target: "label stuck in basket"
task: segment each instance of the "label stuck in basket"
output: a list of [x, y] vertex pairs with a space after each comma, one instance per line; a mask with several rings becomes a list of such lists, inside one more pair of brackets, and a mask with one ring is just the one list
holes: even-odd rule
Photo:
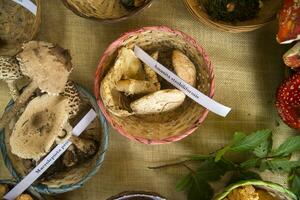
[[28, 0], [11, 0], [21, 5], [25, 8], [29, 10], [29, 11], [35, 15], [36, 15], [37, 11], [37, 7], [32, 1]]
[[165, 67], [154, 59], [139, 47], [135, 45], [134, 51], [135, 55], [141, 60], [149, 66], [158, 74], [173, 85], [178, 89], [185, 93], [185, 94], [196, 102], [209, 110], [223, 117], [226, 117], [231, 110], [231, 108], [225, 106], [215, 101], [198, 90], [184, 81], [174, 73]]
[[[14, 200], [36, 181], [59, 157], [63, 154], [72, 143], [73, 142], [68, 141], [64, 142], [63, 142], [55, 147], [28, 175], [3, 197], [4, 199], [9, 200]], [[97, 115], [93, 109], [91, 109], [80, 121], [73, 129], [72, 132], [74, 136], [78, 137], [88, 126], [96, 117]]]

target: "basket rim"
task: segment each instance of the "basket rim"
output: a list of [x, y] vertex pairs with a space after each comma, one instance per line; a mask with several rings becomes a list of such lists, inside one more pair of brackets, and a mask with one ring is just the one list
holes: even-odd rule
[[[79, 182], [71, 184], [64, 185], [60, 187], [48, 187], [47, 185], [40, 183], [35, 183], [30, 187], [35, 191], [42, 194], [53, 195], [67, 192], [72, 191], [79, 188], [93, 176], [97, 173], [101, 166], [104, 160], [106, 152], [108, 148], [109, 142], [109, 126], [105, 118], [102, 114], [93, 95], [89, 92], [83, 87], [76, 83], [75, 85], [79, 92], [88, 97], [93, 108], [97, 114], [97, 117], [101, 125], [102, 129], [102, 138], [100, 148], [101, 152], [96, 161], [95, 166], [92, 170], [87, 173]], [[0, 149], [5, 165], [10, 173], [18, 182], [22, 180], [23, 177], [20, 176], [14, 168], [12, 163], [7, 154], [7, 151], [5, 143], [5, 129], [0, 129]], [[11, 108], [14, 103], [12, 99], [7, 105], [6, 110]]]
[[151, 26], [147, 27], [143, 27], [132, 31], [126, 32], [108, 46], [102, 55], [99, 62], [95, 75], [94, 90], [94, 94], [97, 100], [99, 107], [109, 123], [111, 124], [113, 128], [119, 132], [122, 135], [126, 137], [131, 140], [137, 141], [141, 143], [148, 144], [166, 144], [178, 141], [192, 134], [205, 119], [210, 111], [206, 109], [202, 112], [196, 122], [187, 129], [176, 135], [159, 140], [157, 139], [150, 139], [141, 137], [137, 137], [132, 135], [128, 133], [120, 126], [116, 123], [114, 121], [105, 107], [100, 96], [100, 76], [102, 75], [104, 63], [108, 54], [113, 50], [120, 47], [122, 44], [122, 42], [131, 36], [136, 34], [148, 31], [159, 31], [171, 33], [180, 36], [187, 42], [194, 46], [203, 57], [209, 74], [210, 82], [210, 86], [209, 97], [213, 97], [215, 90], [215, 80], [214, 75], [213, 66], [208, 56], [202, 47], [192, 37], [181, 31], [170, 28], [166, 26]]
[[[42, 18], [42, 13], [41, 0], [32, 0], [30, 1], [34, 1], [34, 2], [37, 7], [37, 11], [35, 17], [34, 15], [35, 20], [34, 21], [32, 30], [33, 30], [31, 34], [29, 39], [22, 42], [23, 43], [31, 40], [35, 38], [37, 35], [40, 29]], [[13, 56], [17, 54], [19, 52], [17, 52], [13, 55], [9, 55], [9, 56]], [[21, 50], [20, 48], [19, 51]], [[4, 55], [6, 55], [5, 53]]]
[[68, 3], [67, 0], [61, 0], [61, 1], [65, 6], [66, 8], [70, 10], [75, 14], [81, 17], [92, 20], [97, 21], [101, 23], [114, 23], [126, 20], [127, 19], [139, 14], [140, 13], [151, 6], [153, 2], [153, 0], [149, 0], [147, 3], [140, 7], [139, 7], [133, 11], [126, 15], [118, 18], [107, 19], [103, 19], [91, 16], [87, 16], [81, 13]]
[[194, 12], [194, 10], [190, 7], [192, 7], [189, 2], [188, 0], [183, 0], [185, 6], [191, 15], [198, 21], [212, 28], [215, 28], [219, 30], [228, 32], [233, 33], [237, 33], [250, 32], [260, 28], [266, 25], [276, 19], [276, 14], [275, 14], [271, 17], [270, 17], [263, 22], [251, 25], [233, 25], [226, 23], [222, 23], [222, 21], [213, 21], [212, 19], [205, 17], [201, 14]]

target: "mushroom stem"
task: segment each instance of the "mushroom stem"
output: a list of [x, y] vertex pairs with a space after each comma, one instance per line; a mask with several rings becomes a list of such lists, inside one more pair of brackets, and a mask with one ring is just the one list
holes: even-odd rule
[[97, 149], [97, 147], [95, 141], [91, 140], [92, 139], [78, 138], [80, 137], [71, 136], [70, 140], [79, 150], [88, 155], [92, 155], [96, 153]]
[[20, 95], [19, 92], [18, 87], [17, 89], [16, 82], [13, 80], [9, 81], [7, 81], [8, 86], [10, 91], [10, 93], [14, 101], [16, 101], [16, 100], [19, 96]]
[[0, 128], [4, 128], [11, 120], [17, 113], [28, 101], [34, 92], [37, 88], [37, 85], [33, 82], [31, 82], [24, 90], [24, 91], [16, 100], [12, 108], [3, 114], [0, 120]]

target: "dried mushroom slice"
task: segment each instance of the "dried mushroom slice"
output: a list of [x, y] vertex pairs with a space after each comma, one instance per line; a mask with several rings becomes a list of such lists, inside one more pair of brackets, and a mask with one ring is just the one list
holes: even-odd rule
[[152, 93], [141, 98], [135, 101], [130, 104], [131, 108], [135, 114], [145, 115], [146, 114], [154, 114], [166, 112], [176, 109], [178, 107], [184, 102], [185, 98], [185, 94], [179, 90], [175, 89], [165, 89], [167, 90], [162, 90]]
[[126, 48], [122, 48], [119, 52], [119, 54], [114, 65], [107, 74], [104, 78], [101, 83], [100, 90], [101, 88], [100, 94], [107, 109], [113, 114], [120, 117], [124, 117], [128, 116], [133, 115], [126, 107], [123, 96], [116, 88], [118, 82], [122, 79], [128, 79], [145, 80], [145, 74], [143, 69], [142, 64], [137, 57], [136, 58], [132, 50]]
[[0, 121], [0, 127], [4, 127], [20, 109], [24, 105], [28, 102], [34, 91], [39, 88], [42, 91], [52, 95], [57, 95], [62, 92], [63, 92], [69, 76], [72, 70], [71, 57], [68, 51], [56, 45], [46, 42], [32, 41], [23, 45], [23, 51], [17, 55], [17, 59], [19, 62], [22, 73], [27, 76], [31, 79], [31, 83], [27, 86], [19, 98], [17, 98], [15, 103], [12, 109], [5, 113], [2, 117]]
[[23, 77], [23, 75], [20, 69], [17, 61], [14, 57], [4, 56], [0, 56], [0, 80], [1, 80], [5, 81], [8, 85], [10, 92], [10, 93], [14, 100], [16, 100], [19, 96], [19, 90], [17, 89], [16, 84], [15, 82]]
[[[151, 67], [146, 64], [144, 64], [144, 68], [146, 76], [146, 79], [156, 85], [157, 90], [160, 90], [161, 88], [160, 81], [159, 83], [158, 77], [156, 73]], [[155, 52], [151, 55], [153, 59], [158, 60], [159, 52], [157, 51]]]
[[157, 85], [149, 81], [138, 80], [132, 79], [125, 79], [127, 80], [122, 80], [118, 81], [116, 85], [116, 89], [121, 92], [123, 92], [127, 95], [144, 94], [150, 93], [159, 90], [157, 87]]
[[49, 152], [52, 146], [61, 132], [68, 119], [69, 115], [67, 110], [67, 106], [68, 102], [66, 98], [59, 96], [51, 96], [47, 94], [35, 98], [31, 101], [29, 103], [15, 125], [10, 138], [10, 144], [12, 153], [23, 159], [31, 159], [38, 160]]
[[119, 53], [118, 57], [115, 63], [115, 68], [122, 71], [122, 79], [128, 79], [145, 80], [145, 74], [141, 61], [137, 58], [132, 50], [124, 47], [119, 51]]

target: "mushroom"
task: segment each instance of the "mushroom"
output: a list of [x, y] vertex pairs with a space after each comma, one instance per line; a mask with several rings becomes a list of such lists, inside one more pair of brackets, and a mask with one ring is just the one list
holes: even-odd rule
[[28, 194], [22, 194], [18, 197], [17, 198], [16, 200], [33, 200], [33, 198]]
[[178, 50], [174, 50], [172, 56], [172, 63], [175, 71], [177, 75], [187, 83], [191, 85], [191, 86], [195, 86], [196, 82], [196, 70], [195, 66], [191, 60], [184, 54], [180, 51]]
[[97, 145], [95, 141], [90, 139], [84, 138], [75, 137], [71, 137], [70, 140], [76, 147], [76, 148], [87, 156], [90, 156], [95, 154], [97, 150]]
[[26, 87], [24, 91], [16, 101], [12, 109], [5, 113], [2, 117], [0, 121], [0, 128], [4, 127], [20, 109], [23, 105], [27, 103], [29, 99], [32, 95], [35, 90], [39, 88], [42, 92], [46, 92], [52, 95], [57, 95], [63, 91], [69, 76], [72, 70], [71, 58], [68, 51], [56, 45], [50, 43], [38, 41], [32, 41], [24, 44], [22, 52], [17, 55], [17, 60], [19, 61], [20, 67], [22, 73], [27, 76], [31, 79], [31, 83]]
[[128, 111], [125, 102], [124, 98], [120, 92], [116, 88], [117, 82], [123, 79], [128, 79], [145, 80], [145, 74], [143, 69], [142, 64], [139, 59], [135, 56], [133, 51], [124, 47], [119, 52], [119, 54], [113, 67], [111, 68], [102, 81], [100, 87], [101, 88], [100, 93], [102, 99], [104, 104], [109, 111], [113, 114], [120, 117], [124, 117], [129, 116], [134, 114]]
[[79, 159], [78, 158], [78, 157], [75, 151], [75, 146], [72, 144], [67, 150], [64, 154], [63, 157], [62, 161], [65, 166], [67, 167], [71, 167], [77, 164]]
[[67, 97], [68, 101], [68, 106], [70, 119], [71, 119], [77, 115], [80, 109], [80, 105], [82, 104], [81, 100], [80, 95], [73, 81], [67, 81], [67, 83], [65, 87], [64, 92], [61, 94], [66, 97]]
[[11, 148], [11, 152], [21, 158], [26, 159], [32, 159], [38, 161], [42, 157], [48, 153], [58, 137], [67, 122], [69, 115], [67, 110], [68, 100], [61, 96], [53, 96], [47, 94], [37, 97], [30, 101], [22, 114], [16, 123], [11, 135], [9, 141]]
[[149, 81], [138, 80], [132, 79], [125, 79], [127, 80], [122, 80], [118, 81], [116, 85], [116, 89], [121, 92], [123, 92], [127, 95], [142, 94], [146, 94], [152, 92], [154, 92], [158, 90], [157, 85]]
[[162, 90], [152, 93], [141, 98], [131, 103], [130, 106], [134, 113], [137, 114], [143, 115], [148, 114], [154, 114], [166, 112], [176, 109], [178, 107], [184, 102], [185, 98], [185, 94], [179, 90], [175, 89], [165, 89], [167, 90]]
[[23, 76], [16, 59], [12, 57], [4, 56], [0, 56], [0, 80], [4, 80], [8, 85], [12, 98], [15, 100], [18, 98], [19, 94], [19, 92], [16, 86], [16, 83], [15, 83], [17, 80], [22, 78]]
[[[144, 68], [146, 76], [146, 79], [152, 83], [156, 85], [157, 90], [160, 90], [161, 88], [160, 81], [159, 83], [158, 77], [156, 73], [151, 67], [146, 64], [144, 64]], [[158, 60], [159, 52], [157, 51], [155, 52], [151, 55], [153, 59]]]
[[0, 184], [0, 198], [2, 198], [8, 191], [8, 186], [3, 184]]

